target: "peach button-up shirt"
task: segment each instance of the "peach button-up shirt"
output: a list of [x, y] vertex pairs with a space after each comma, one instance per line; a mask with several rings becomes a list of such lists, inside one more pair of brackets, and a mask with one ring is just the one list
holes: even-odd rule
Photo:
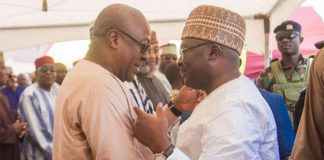
[[114, 75], [99, 65], [86, 60], [82, 60], [68, 73], [61, 87], [57, 100], [55, 112], [54, 131], [53, 160], [86, 160], [95, 159], [102, 160], [106, 159], [121, 160], [132, 160], [153, 159], [153, 153], [140, 143], [132, 134], [132, 125], [135, 121], [136, 115], [133, 110], [134, 105], [124, 84]]

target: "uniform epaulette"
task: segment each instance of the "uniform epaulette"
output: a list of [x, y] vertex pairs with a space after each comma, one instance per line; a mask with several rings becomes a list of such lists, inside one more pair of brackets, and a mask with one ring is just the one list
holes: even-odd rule
[[315, 56], [316, 55], [312, 55], [308, 56], [308, 58], [314, 58]]
[[275, 58], [271, 60], [270, 63], [280, 60], [277, 58]]
[[268, 69], [267, 67], [265, 71], [260, 73], [260, 77], [264, 77], [268, 75], [267, 74], [271, 71], [270, 70], [269, 66]]
[[262, 72], [261, 74], [260, 72], [260, 77], [265, 77], [267, 73], [266, 72]]

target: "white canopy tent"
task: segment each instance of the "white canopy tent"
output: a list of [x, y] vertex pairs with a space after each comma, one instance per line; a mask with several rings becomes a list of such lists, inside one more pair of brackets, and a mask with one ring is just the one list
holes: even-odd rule
[[88, 39], [89, 35], [89, 25], [96, 17], [100, 10], [107, 5], [114, 3], [121, 3], [130, 5], [142, 11], [149, 21], [152, 29], [157, 31], [159, 38], [167, 40], [173, 39], [175, 40], [180, 38], [183, 26], [186, 18], [192, 9], [201, 4], [209, 4], [223, 7], [238, 12], [246, 19], [247, 29], [245, 45], [245, 49], [247, 50], [266, 55], [267, 60], [269, 57], [269, 49], [273, 44], [272, 31], [275, 26], [287, 19], [288, 15], [305, 0], [205, 0], [201, 1], [193, 0], [115, 0], [16, 0], [0, 0], [0, 50], [7, 51], [20, 48], [62, 41], [84, 39]]

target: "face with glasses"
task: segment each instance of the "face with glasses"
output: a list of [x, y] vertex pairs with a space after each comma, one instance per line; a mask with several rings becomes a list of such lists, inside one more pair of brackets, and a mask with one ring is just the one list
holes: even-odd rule
[[147, 58], [149, 50], [151, 47], [149, 37], [149, 28], [147, 27], [140, 27], [136, 28], [134, 27], [128, 31], [120, 29], [115, 29], [119, 34], [120, 35], [120, 39], [123, 43], [120, 49], [118, 49], [118, 50], [123, 53], [120, 53], [119, 62], [116, 62], [119, 67], [119, 69], [117, 77], [123, 81], [131, 81], [133, 80], [135, 75], [139, 73], [140, 67], [141, 66], [142, 66], [144, 62]]
[[140, 53], [145, 56], [147, 53], [148, 55], [148, 52], [151, 46], [148, 40], [145, 40], [145, 42], [141, 42], [129, 34], [124, 31], [120, 30], [122, 29], [117, 29], [119, 32], [126, 36], [130, 39], [136, 44], [138, 45], [140, 49]]
[[277, 32], [275, 36], [276, 42], [277, 40], [277, 45], [280, 52], [284, 55], [290, 55], [299, 54], [299, 46], [301, 42], [302, 44], [303, 39], [298, 32], [292, 31], [294, 32], [288, 31], [280, 31], [282, 32]]
[[182, 40], [180, 51], [181, 56], [180, 61], [181, 59], [181, 65], [180, 70], [184, 83], [188, 86], [197, 89], [206, 89], [212, 79], [212, 70], [214, 61], [215, 60], [210, 58], [213, 46], [214, 48], [216, 44], [212, 42], [199, 40], [190, 38]]
[[36, 78], [38, 83], [41, 87], [45, 87], [47, 88], [51, 86], [55, 81], [56, 77], [56, 70], [54, 64], [44, 64], [37, 68], [36, 73]]

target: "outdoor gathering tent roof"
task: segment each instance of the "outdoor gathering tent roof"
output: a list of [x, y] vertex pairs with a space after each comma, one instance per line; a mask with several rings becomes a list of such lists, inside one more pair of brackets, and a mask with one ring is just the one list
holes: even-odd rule
[[103, 7], [113, 3], [121, 3], [130, 5], [142, 11], [149, 21], [153, 30], [156, 30], [160, 39], [179, 39], [186, 18], [192, 9], [199, 5], [208, 4], [219, 6], [232, 10], [239, 13], [245, 18], [247, 25], [247, 31], [245, 44], [245, 49], [253, 52], [267, 55], [269, 47], [273, 45], [272, 32], [273, 28], [281, 22], [287, 19], [288, 15], [305, 0], [206, 0], [202, 1], [192, 0], [138, 0], [134, 1], [126, 0], [34, 0], [9, 0], [0, 0], [0, 50], [6, 51], [18, 48], [32, 46], [60, 41], [83, 39], [88, 39], [89, 25], [96, 17], [98, 13]]

